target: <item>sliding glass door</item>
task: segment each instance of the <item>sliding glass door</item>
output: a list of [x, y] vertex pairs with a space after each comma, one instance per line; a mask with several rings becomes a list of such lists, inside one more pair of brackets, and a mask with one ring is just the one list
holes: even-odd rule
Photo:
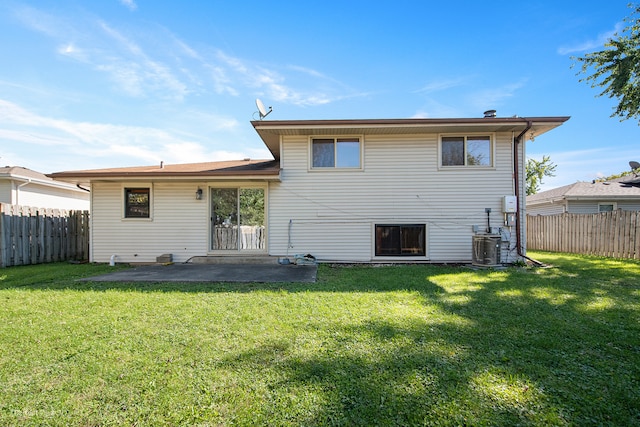
[[258, 188], [212, 188], [210, 192], [211, 208], [211, 251], [240, 251], [245, 250], [262, 251], [266, 250], [265, 207], [265, 198], [264, 189]]

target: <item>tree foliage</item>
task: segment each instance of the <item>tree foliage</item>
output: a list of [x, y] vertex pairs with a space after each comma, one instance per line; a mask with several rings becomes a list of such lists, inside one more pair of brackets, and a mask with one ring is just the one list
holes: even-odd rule
[[543, 178], [555, 176], [555, 170], [557, 166], [551, 161], [549, 156], [543, 156], [542, 160], [539, 161], [528, 157], [526, 164], [526, 194], [529, 195], [535, 194], [539, 191]]
[[615, 33], [611, 39], [604, 44], [605, 49], [600, 51], [588, 53], [581, 57], [571, 58], [582, 63], [579, 74], [584, 74], [588, 76], [579, 81], [590, 83], [592, 88], [604, 88], [598, 96], [606, 96], [618, 99], [618, 105], [611, 117], [618, 116], [622, 120], [640, 117], [640, 17], [640, 6], [630, 5], [633, 10], [629, 17], [624, 19], [627, 25], [620, 34]]
[[596, 182], [604, 182], [609, 181], [627, 176], [631, 176], [634, 175], [634, 171], [624, 171], [619, 173], [610, 175], [608, 176], [595, 179]]

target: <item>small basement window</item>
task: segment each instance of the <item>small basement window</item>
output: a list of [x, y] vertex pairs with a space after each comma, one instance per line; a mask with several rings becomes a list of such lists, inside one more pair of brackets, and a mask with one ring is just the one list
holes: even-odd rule
[[492, 166], [492, 144], [491, 137], [487, 135], [482, 135], [478, 136], [443, 136], [441, 139], [441, 166], [467, 166], [471, 167], [482, 166]]
[[311, 164], [312, 168], [352, 168], [357, 169], [361, 168], [361, 143], [359, 137], [343, 137], [339, 138], [311, 138]]
[[125, 188], [125, 210], [124, 214], [125, 218], [150, 218], [150, 188]]
[[375, 229], [375, 256], [426, 256], [426, 228], [424, 224], [402, 224], [384, 225], [376, 224]]
[[614, 202], [612, 203], [599, 203], [598, 206], [598, 210], [600, 213], [605, 212], [611, 212], [617, 209], [616, 203]]

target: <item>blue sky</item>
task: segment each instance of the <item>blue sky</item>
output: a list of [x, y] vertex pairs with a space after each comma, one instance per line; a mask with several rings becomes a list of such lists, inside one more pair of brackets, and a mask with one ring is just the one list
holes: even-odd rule
[[360, 1], [221, 1], [101, 0], [3, 1], [0, 6], [0, 164], [26, 167], [45, 173], [68, 170], [141, 165], [271, 157], [249, 122], [257, 118], [256, 97], [274, 109], [267, 119], [304, 119], [481, 117], [486, 109], [496, 109], [499, 116], [572, 116], [564, 125], [527, 143], [528, 156], [538, 159], [547, 154], [557, 166], [557, 177], [545, 179], [544, 189], [628, 170], [628, 160], [640, 160], [638, 122], [610, 118], [616, 100], [596, 96], [599, 92], [580, 82], [570, 56], [602, 49], [607, 38], [624, 26], [623, 19], [629, 15], [628, 0], [617, 1], [445, 2], [408, 1], [382, 2]]

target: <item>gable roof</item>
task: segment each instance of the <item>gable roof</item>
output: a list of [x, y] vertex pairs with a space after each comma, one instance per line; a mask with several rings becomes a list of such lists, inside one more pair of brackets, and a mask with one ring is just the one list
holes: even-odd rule
[[52, 187], [60, 188], [73, 191], [85, 192], [87, 190], [80, 189], [75, 186], [65, 182], [56, 181], [44, 174], [21, 166], [6, 166], [4, 167], [0, 167], [0, 179], [5, 179], [20, 182], [37, 184]]
[[24, 167], [18, 166], [6, 166], [4, 167], [0, 167], [0, 177], [8, 177], [21, 179], [39, 179], [47, 181], [51, 179], [44, 174]]
[[532, 117], [528, 118], [520, 117], [448, 118], [381, 119], [316, 120], [288, 120], [284, 121], [268, 120], [252, 121], [251, 123], [275, 159], [280, 159], [280, 137], [292, 135], [316, 136], [323, 135], [364, 135], [438, 133], [457, 132], [462, 133], [485, 132], [514, 132], [518, 134], [531, 126], [527, 132], [538, 136], [559, 126], [570, 118], [567, 116], [559, 117]]
[[630, 185], [625, 182], [629, 180], [629, 176], [605, 182], [578, 182], [553, 189], [537, 193], [533, 195], [527, 196], [526, 201], [527, 205], [532, 205], [563, 200], [605, 200], [640, 199], [640, 187]]
[[280, 174], [279, 162], [272, 160], [256, 160], [247, 159], [242, 160], [179, 164], [162, 164], [158, 165], [69, 171], [52, 173], [47, 176], [53, 179], [87, 185], [92, 180], [122, 180], [145, 179], [173, 179], [214, 178], [219, 179], [230, 178], [255, 178], [271, 180], [279, 180]]

